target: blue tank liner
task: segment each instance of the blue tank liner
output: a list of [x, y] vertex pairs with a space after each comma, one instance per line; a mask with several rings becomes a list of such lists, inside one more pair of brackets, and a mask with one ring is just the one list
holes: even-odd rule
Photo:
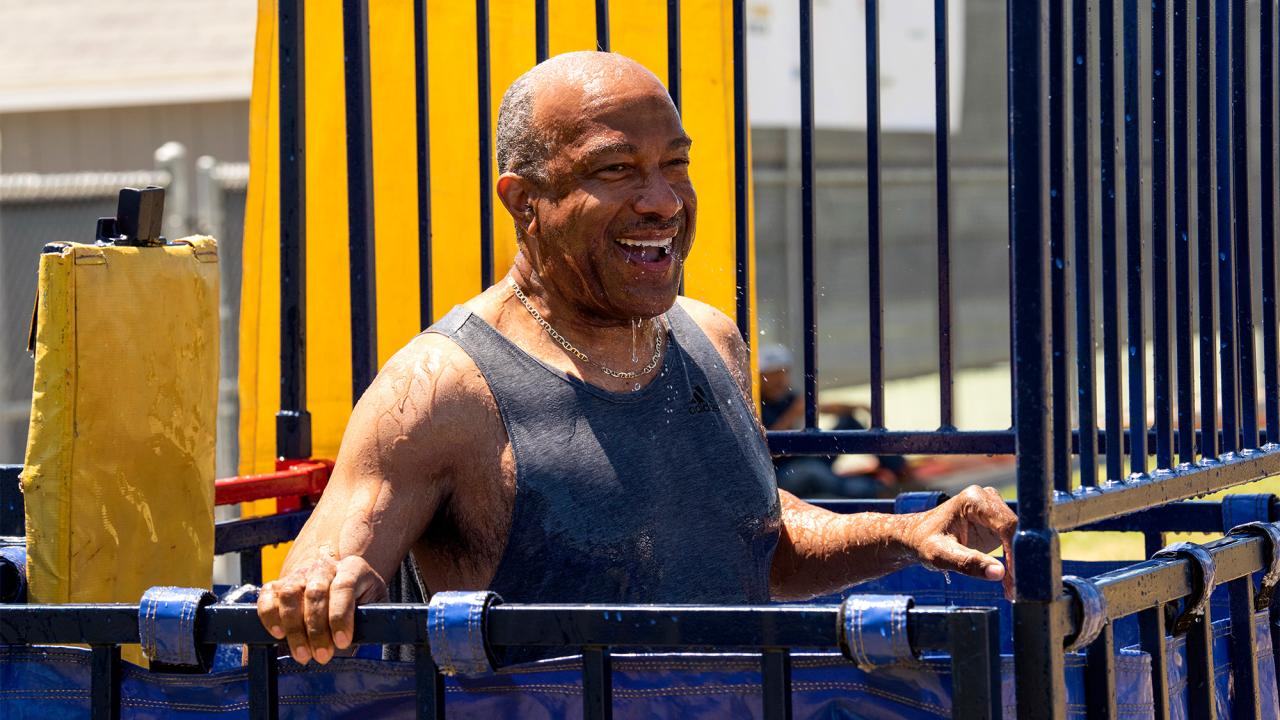
[[[750, 718], [762, 716], [759, 656], [725, 655], [619, 655], [614, 656], [614, 716], [620, 720], [647, 718]], [[795, 718], [867, 718], [873, 720], [933, 720], [950, 717], [951, 677], [947, 658], [926, 657], [912, 664], [863, 672], [836, 653], [797, 653], [792, 662]], [[338, 658], [326, 666], [300, 667], [289, 659], [280, 660], [281, 718], [326, 717], [413, 717], [414, 666], [407, 663]], [[447, 678], [446, 685], [448, 718], [519, 718], [526, 720], [580, 717], [580, 667], [572, 659], [544, 661], [479, 678]], [[90, 653], [78, 648], [7, 648], [0, 649], [0, 717], [13, 720], [88, 715]], [[247, 679], [243, 668], [201, 675], [154, 673], [126, 664], [122, 692], [122, 718], [229, 718], [247, 714]], [[1149, 658], [1139, 652], [1123, 651], [1117, 660], [1120, 718], [1152, 718]], [[1068, 658], [1071, 718], [1086, 719], [1082, 690], [1083, 657]], [[1003, 658], [1003, 700], [1006, 717], [1015, 717], [1012, 658]]]
[[[718, 654], [614, 655], [614, 706], [617, 719], [761, 717], [759, 656]], [[947, 658], [934, 655], [865, 673], [834, 651], [793, 655], [794, 717], [815, 719], [852, 718], [911, 720], [949, 717], [952, 682]], [[281, 717], [413, 717], [415, 668], [412, 664], [356, 658], [338, 658], [328, 665], [300, 667], [288, 658], [280, 659]], [[581, 713], [581, 667], [574, 658], [538, 662], [475, 678], [446, 678], [447, 709], [449, 718], [575, 718]], [[220, 648], [214, 672], [204, 675], [153, 672], [125, 664], [122, 692], [124, 718], [231, 718], [247, 714], [247, 672], [238, 666], [239, 647]], [[89, 710], [90, 654], [81, 648], [0, 647], [0, 718], [83, 717]], [[1004, 643], [1010, 642], [1010, 607], [997, 584], [913, 568], [856, 588], [860, 592], [911, 592], [919, 605], [992, 605], [1001, 609]], [[1149, 657], [1138, 649], [1136, 618], [1115, 622], [1119, 718], [1132, 720], [1154, 717]], [[1256, 614], [1262, 717], [1280, 717], [1267, 613]], [[1234, 688], [1230, 675], [1229, 619], [1214, 622], [1215, 674], [1219, 717], [1231, 718]], [[1181, 637], [1169, 641], [1168, 681], [1172, 690], [1171, 717], [1187, 718], [1185, 642]], [[1069, 654], [1066, 661], [1069, 717], [1082, 720], [1088, 716], [1084, 700], [1083, 655]], [[1016, 718], [1012, 659], [1006, 647], [1002, 663], [1002, 699], [1005, 717]], [[1086, 577], [1121, 566], [1125, 563], [1068, 563], [1066, 571]], [[1226, 598], [1221, 589], [1212, 596], [1211, 613], [1226, 618]]]

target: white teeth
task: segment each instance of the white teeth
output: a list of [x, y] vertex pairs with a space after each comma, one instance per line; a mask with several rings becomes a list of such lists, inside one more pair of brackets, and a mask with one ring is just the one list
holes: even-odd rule
[[616, 238], [615, 241], [624, 245], [636, 247], [656, 247], [670, 250], [674, 238], [670, 238], [651, 240], [641, 240], [629, 238]]

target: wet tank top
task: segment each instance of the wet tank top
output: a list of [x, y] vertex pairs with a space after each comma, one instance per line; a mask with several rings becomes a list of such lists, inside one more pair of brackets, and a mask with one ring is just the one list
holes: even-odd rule
[[516, 468], [516, 492], [509, 538], [490, 588], [509, 602], [638, 603], [767, 603], [769, 570], [780, 527], [780, 508], [773, 468], [766, 446], [737, 385], [712, 343], [678, 305], [669, 311], [668, 347], [659, 376], [638, 392], [616, 393], [597, 388], [552, 368], [530, 356], [465, 307], [457, 307], [427, 331], [448, 335], [471, 357], [488, 382], [512, 445]]

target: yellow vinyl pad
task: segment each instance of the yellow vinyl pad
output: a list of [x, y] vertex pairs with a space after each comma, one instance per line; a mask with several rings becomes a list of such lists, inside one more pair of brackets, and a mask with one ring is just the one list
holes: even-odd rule
[[146, 588], [156, 585], [210, 587], [213, 552], [214, 447], [219, 355], [219, 267], [216, 241], [194, 236], [171, 246], [142, 248], [67, 244], [40, 257], [35, 329], [35, 380], [22, 489], [25, 497], [30, 601], [36, 603], [137, 602]]

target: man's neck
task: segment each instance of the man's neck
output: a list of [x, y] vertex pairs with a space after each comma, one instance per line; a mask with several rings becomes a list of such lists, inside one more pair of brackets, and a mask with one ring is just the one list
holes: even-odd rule
[[[634, 318], [627, 320], [602, 318], [586, 312], [559, 297], [542, 283], [537, 274], [518, 263], [507, 276], [507, 285], [514, 283], [524, 296], [528, 306], [537, 312], [543, 321], [579, 350], [590, 356], [593, 361], [622, 369], [630, 369], [633, 344], [641, 362], [648, 360], [651, 355], [656, 335], [663, 332], [663, 324], [659, 318]], [[523, 309], [529, 323], [535, 323], [542, 332], [546, 331], [528, 309]], [[512, 291], [510, 301], [525, 306]]]

